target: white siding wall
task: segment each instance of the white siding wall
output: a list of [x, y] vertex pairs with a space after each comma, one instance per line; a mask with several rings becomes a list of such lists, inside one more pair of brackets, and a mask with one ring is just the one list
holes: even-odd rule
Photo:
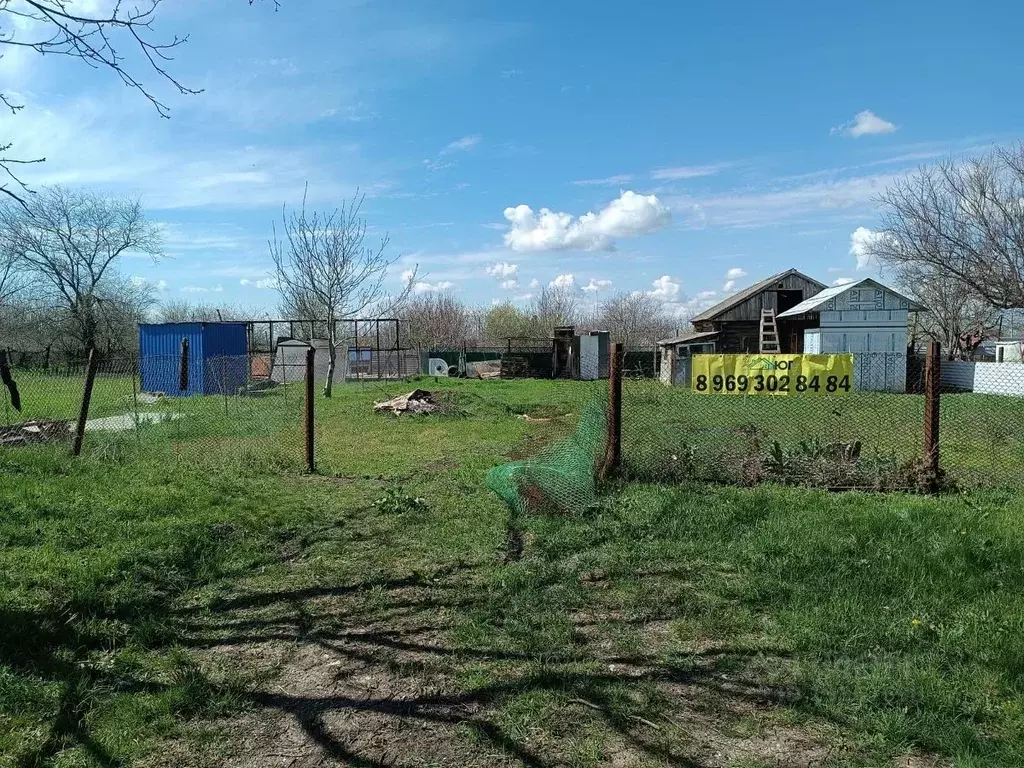
[[1000, 363], [951, 361], [943, 361], [941, 365], [941, 383], [945, 387], [987, 394], [998, 394], [1024, 397], [1024, 363]]
[[819, 329], [807, 329], [804, 333], [804, 343], [803, 348], [805, 354], [818, 354], [821, 350], [821, 335]]

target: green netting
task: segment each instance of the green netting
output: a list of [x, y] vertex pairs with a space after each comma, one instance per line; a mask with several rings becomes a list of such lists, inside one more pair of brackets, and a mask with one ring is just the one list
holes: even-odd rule
[[569, 513], [581, 512], [596, 502], [596, 476], [604, 459], [607, 445], [606, 404], [599, 398], [594, 398], [582, 409], [575, 429], [571, 435], [548, 445], [536, 455], [528, 459], [497, 466], [490, 470], [486, 479], [487, 486], [506, 502], [514, 515], [547, 508]]

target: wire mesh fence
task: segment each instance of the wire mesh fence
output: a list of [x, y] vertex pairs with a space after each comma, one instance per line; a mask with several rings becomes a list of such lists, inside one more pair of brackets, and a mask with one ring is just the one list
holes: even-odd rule
[[[786, 356], [709, 356], [705, 359], [735, 357], [750, 369], [735, 370], [694, 358], [657, 381], [627, 369], [623, 385], [623, 473], [630, 478], [657, 481], [706, 481], [745, 485], [767, 482], [835, 488], [917, 489], [929, 485], [931, 468], [925, 428], [925, 360], [890, 353], [849, 355], [844, 367], [835, 369], [798, 368], [795, 355], [792, 370], [775, 368]], [[936, 360], [940, 372], [938, 454], [943, 482], [953, 486], [1024, 485], [1019, 468], [1024, 457], [1024, 364], [946, 363]]]
[[83, 400], [87, 388], [88, 364], [55, 368], [16, 368], [9, 371], [13, 386], [0, 389], [0, 449], [37, 445], [71, 445], [77, 430], [81, 427], [83, 449], [93, 454], [115, 456], [140, 448], [153, 455], [168, 455], [182, 459], [244, 460], [257, 454], [263, 461], [278, 455], [285, 462], [300, 465], [304, 440], [302, 414], [304, 400], [301, 381], [289, 383], [277, 381], [263, 368], [257, 355], [212, 357], [183, 370], [181, 358], [175, 355], [97, 361], [87, 409], [83, 415]]
[[[888, 354], [852, 356], [842, 369], [778, 369], [772, 356], [744, 356], [745, 370], [709, 367], [697, 357], [663, 366], [655, 379], [648, 365], [621, 367], [619, 474], [626, 479], [659, 482], [710, 482], [751, 485], [764, 482], [834, 488], [919, 489], [934, 481], [936, 454], [942, 481], [949, 487], [1024, 486], [1024, 363], [935, 361], [938, 378], [934, 402], [938, 410], [937, 452], [926, 443], [925, 359]], [[315, 416], [310, 430], [305, 419], [307, 396], [305, 360], [252, 355], [211, 357], [182, 366], [181, 355], [109, 359], [98, 362], [86, 420], [81, 422], [84, 452], [114, 458], [132, 451], [190, 461], [242, 462], [301, 471], [309, 468], [308, 436], [315, 438], [314, 461], [327, 473], [352, 472], [353, 443], [361, 446], [367, 458], [354, 470], [371, 473], [381, 458], [407, 449], [406, 431], [422, 428], [416, 423], [380, 429], [366, 398], [320, 397], [326, 369], [322, 359], [312, 368]], [[614, 403], [609, 401], [609, 382], [559, 381], [559, 400], [546, 411], [519, 413], [536, 437], [513, 461], [494, 470], [487, 482], [518, 511], [549, 504], [571, 511], [591, 503], [609, 458]], [[12, 386], [0, 386], [0, 450], [43, 444], [72, 448], [82, 411], [88, 364], [63, 361], [60, 365], [22, 365], [8, 369]], [[351, 367], [339, 365], [338, 387], [360, 387], [376, 402], [409, 390], [398, 369], [376, 380], [350, 376]], [[460, 406], [444, 401], [442, 411], [456, 414]]]

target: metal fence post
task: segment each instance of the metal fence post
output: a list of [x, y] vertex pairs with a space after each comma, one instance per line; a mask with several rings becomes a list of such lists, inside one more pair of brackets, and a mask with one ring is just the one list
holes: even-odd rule
[[925, 369], [924, 450], [926, 475], [925, 480], [926, 490], [933, 492], [938, 490], [940, 474], [940, 453], [939, 449], [940, 429], [941, 350], [939, 342], [932, 342], [928, 345]]
[[612, 347], [612, 354], [610, 362], [608, 411], [607, 416], [607, 445], [605, 459], [598, 478], [603, 481], [619, 469], [621, 462], [621, 426], [622, 404], [622, 384], [624, 349], [622, 343], [615, 343]]
[[96, 373], [98, 358], [94, 349], [90, 349], [88, 355], [87, 370], [81, 405], [72, 447], [72, 455], [78, 457], [81, 452]]
[[187, 390], [189, 386], [189, 342], [187, 338], [183, 338], [181, 342], [180, 349], [179, 382], [179, 391], [183, 392]]
[[311, 473], [315, 472], [314, 415], [315, 402], [314, 369], [315, 347], [311, 347], [307, 350], [306, 357], [305, 384], [305, 406], [304, 415], [305, 437], [305, 450], [307, 470]]

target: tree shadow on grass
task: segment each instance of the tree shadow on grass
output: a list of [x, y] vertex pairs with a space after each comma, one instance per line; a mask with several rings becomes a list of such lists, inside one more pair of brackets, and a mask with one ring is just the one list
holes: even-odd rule
[[[480, 579], [476, 569], [460, 564], [405, 577], [326, 588], [258, 592], [221, 601], [207, 614], [187, 623], [188, 644], [200, 654], [236, 654], [242, 649], [285, 649], [282, 672], [270, 686], [246, 694], [256, 720], [283, 716], [299, 729], [297, 738], [329, 761], [371, 768], [433, 760], [441, 764], [550, 766], [566, 764], [573, 728], [597, 728], [642, 759], [690, 768], [715, 764], [687, 751], [664, 731], [672, 730], [671, 704], [646, 702], [652, 690], [669, 688], [701, 699], [701, 707], [714, 701], [724, 715], [774, 707], [794, 700], [794, 691], [737, 675], [752, 658], [781, 657], [785, 652], [773, 648], [707, 647], [670, 662], [657, 655], [622, 655], [579, 636], [561, 648], [525, 649], [495, 637], [478, 643], [458, 642], [454, 626], [467, 615], [495, 610], [494, 586]], [[553, 731], [549, 738], [531, 738], [505, 712], [511, 705], [538, 696], [550, 698], [569, 721], [564, 730], [556, 720], [539, 727]], [[268, 736], [241, 747], [250, 761], [264, 757], [272, 747]], [[643, 624], [624, 616], [603, 623]], [[466, 681], [467, 668], [481, 675], [481, 682]], [[280, 724], [268, 727], [268, 732], [280, 733]], [[484, 756], [503, 755], [491, 763]]]

